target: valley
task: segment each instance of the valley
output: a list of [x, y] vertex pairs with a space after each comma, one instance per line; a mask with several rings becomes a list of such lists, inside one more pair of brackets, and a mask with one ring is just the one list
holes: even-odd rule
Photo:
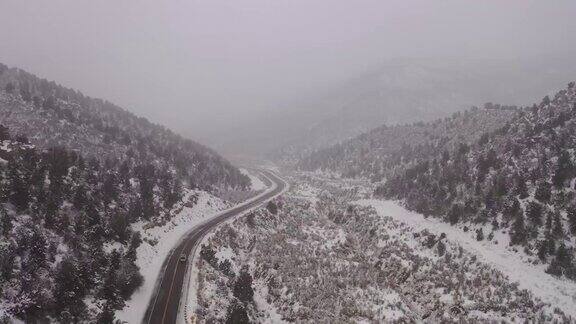
[[576, 2], [570, 0], [544, 1], [374, 0], [126, 1], [4, 1], [0, 5], [0, 95], [0, 324], [88, 323], [103, 324], [399, 323], [576, 323], [576, 41]]

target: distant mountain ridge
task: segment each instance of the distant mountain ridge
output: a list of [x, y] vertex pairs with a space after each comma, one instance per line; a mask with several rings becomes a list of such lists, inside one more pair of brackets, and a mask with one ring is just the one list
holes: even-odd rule
[[364, 177], [376, 181], [380, 181], [429, 156], [445, 150], [451, 150], [462, 144], [470, 145], [486, 134], [503, 127], [519, 113], [519, 109], [515, 107], [502, 107], [498, 106], [488, 109], [473, 109], [462, 112], [455, 113], [450, 117], [426, 123], [422, 122], [403, 125], [390, 126], [384, 125], [342, 143], [326, 148], [318, 150], [303, 158], [296, 164], [297, 168], [308, 171], [320, 170], [336, 173], [345, 177]]
[[303, 101], [278, 118], [281, 122], [269, 116], [266, 122], [272, 126], [267, 135], [268, 153], [274, 159], [293, 162], [316, 150], [344, 141], [383, 124], [392, 125], [432, 120], [488, 102], [493, 102], [508, 105], [527, 105], [540, 99], [543, 95], [554, 93], [571, 80], [576, 73], [576, 68], [567, 60], [464, 60], [399, 59], [389, 61], [374, 69], [327, 91], [320, 95]]

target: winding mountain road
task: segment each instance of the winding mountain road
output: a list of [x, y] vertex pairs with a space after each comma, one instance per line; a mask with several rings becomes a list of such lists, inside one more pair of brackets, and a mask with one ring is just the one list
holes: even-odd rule
[[[205, 235], [221, 223], [250, 209], [262, 204], [283, 192], [287, 185], [283, 180], [268, 170], [258, 170], [273, 183], [273, 187], [264, 193], [254, 199], [239, 205], [221, 214], [198, 226], [186, 234], [185, 238], [181, 240], [178, 246], [174, 248], [168, 256], [164, 263], [164, 270], [160, 275], [155, 293], [153, 295], [145, 314], [143, 322], [147, 324], [172, 324], [177, 322], [179, 310], [179, 306], [184, 288], [183, 287], [188, 268], [192, 263], [188, 261], [190, 254]], [[186, 262], [179, 261], [183, 254], [188, 258]]]

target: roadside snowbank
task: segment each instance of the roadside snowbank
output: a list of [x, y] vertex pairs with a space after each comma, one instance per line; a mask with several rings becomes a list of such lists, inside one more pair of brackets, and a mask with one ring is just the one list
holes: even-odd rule
[[251, 189], [254, 191], [261, 191], [266, 189], [267, 187], [265, 183], [259, 177], [249, 170], [243, 168], [239, 170], [245, 175], [249, 177], [251, 182]]
[[175, 207], [177, 214], [171, 221], [162, 226], [147, 229], [144, 222], [139, 222], [132, 225], [133, 230], [141, 232], [143, 242], [137, 250], [137, 264], [144, 279], [143, 285], [136, 291], [130, 300], [126, 302], [125, 308], [116, 312], [116, 318], [129, 323], [138, 323], [142, 321], [160, 273], [167, 255], [177, 244], [184, 234], [200, 223], [212, 217], [229, 206], [220, 199], [203, 191], [188, 191], [179, 206]]
[[363, 199], [354, 203], [364, 206], [372, 206], [380, 216], [388, 216], [417, 230], [427, 229], [436, 234], [445, 233], [448, 239], [459, 244], [468, 251], [477, 255], [479, 259], [491, 265], [509, 277], [510, 280], [518, 282], [520, 288], [527, 289], [543, 301], [560, 308], [567, 314], [576, 317], [576, 283], [566, 280], [556, 278], [543, 272], [546, 266], [542, 264], [536, 265], [527, 263], [522, 253], [516, 253], [508, 248], [507, 236], [498, 231], [494, 241], [477, 241], [474, 237], [474, 231], [465, 232], [436, 218], [425, 218], [420, 214], [407, 210], [396, 202], [392, 201], [369, 199]]
[[[190, 322], [188, 320], [194, 312], [198, 304], [199, 276], [199, 265], [200, 261], [198, 247], [201, 246], [210, 240], [214, 236], [216, 229], [226, 224], [230, 224], [239, 218], [261, 207], [265, 204], [263, 202], [262, 204], [240, 213], [221, 223], [213, 230], [204, 236], [192, 250], [189, 258], [190, 266], [185, 280], [184, 307], [180, 308], [177, 320], [177, 324], [186, 324]], [[270, 180], [272, 184], [259, 194], [239, 205], [247, 204], [254, 200], [258, 199], [269, 192], [275, 190], [278, 186]], [[272, 322], [277, 318], [277, 313], [272, 306], [266, 304], [262, 304], [264, 309], [266, 309]], [[283, 194], [289, 189], [289, 185], [286, 183], [285, 189], [275, 196], [267, 200], [268, 201]], [[230, 261], [234, 259], [231, 255], [227, 255]], [[238, 269], [234, 268], [234, 261], [232, 264], [234, 270], [238, 271]], [[218, 257], [223, 257], [223, 255], [218, 255]]]

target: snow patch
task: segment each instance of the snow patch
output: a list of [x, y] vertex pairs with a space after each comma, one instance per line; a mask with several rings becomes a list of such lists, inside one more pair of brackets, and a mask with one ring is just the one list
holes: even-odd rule
[[[144, 279], [143, 285], [137, 290], [126, 304], [125, 308], [116, 312], [116, 317], [121, 320], [133, 323], [142, 321], [153, 292], [159, 275], [166, 257], [186, 233], [202, 222], [212, 217], [229, 206], [218, 198], [204, 191], [193, 190], [187, 192], [181, 205], [174, 208], [179, 211], [177, 215], [164, 225], [148, 228], [148, 223], [140, 221], [132, 225], [133, 230], [141, 232], [143, 242], [137, 250], [137, 258], [136, 265], [140, 266], [140, 271]], [[195, 204], [190, 202], [197, 200]]]
[[364, 199], [353, 202], [359, 205], [373, 207], [380, 216], [388, 216], [418, 230], [426, 229], [436, 234], [445, 233], [449, 239], [459, 244], [468, 251], [478, 256], [480, 260], [484, 261], [508, 276], [510, 280], [518, 282], [520, 288], [528, 290], [543, 301], [559, 307], [567, 314], [576, 317], [576, 283], [563, 279], [556, 278], [544, 272], [546, 266], [542, 264], [536, 265], [527, 263], [523, 258], [521, 253], [517, 253], [507, 248], [507, 242], [502, 235], [502, 240], [497, 245], [494, 241], [477, 241], [473, 236], [473, 231], [465, 232], [456, 227], [435, 218], [426, 218], [422, 215], [408, 210], [394, 201], [370, 199]]
[[251, 189], [254, 191], [261, 191], [266, 189], [267, 187], [265, 183], [255, 174], [251, 171], [243, 168], [239, 170], [242, 172], [242, 173], [250, 178], [251, 185]]

